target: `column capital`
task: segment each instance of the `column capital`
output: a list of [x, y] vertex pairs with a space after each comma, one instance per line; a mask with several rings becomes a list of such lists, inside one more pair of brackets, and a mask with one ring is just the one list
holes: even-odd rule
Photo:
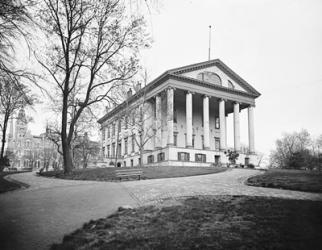
[[255, 104], [249, 104], [248, 108], [255, 108]]
[[165, 89], [168, 90], [176, 90], [176, 88], [171, 86], [169, 86]]
[[185, 94], [192, 94], [192, 95], [196, 93], [194, 92], [189, 90], [185, 90]]
[[226, 102], [229, 100], [223, 98], [219, 98], [219, 102], [223, 101]]
[[206, 94], [201, 95], [203, 96], [201, 97], [210, 99], [211, 96], [210, 96]]
[[234, 106], [236, 104], [241, 105], [241, 102], [235, 101], [233, 101]]

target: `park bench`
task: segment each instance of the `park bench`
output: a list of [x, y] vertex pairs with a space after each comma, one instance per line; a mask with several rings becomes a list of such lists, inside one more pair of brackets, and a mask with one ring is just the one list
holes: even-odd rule
[[39, 171], [36, 172], [36, 175], [39, 175], [37, 176], [41, 175], [45, 168], [46, 167], [42, 167]]
[[141, 169], [116, 169], [115, 172], [115, 176], [121, 180], [123, 178], [128, 178], [134, 176], [138, 176], [139, 181], [141, 178], [142, 173], [143, 175], [143, 170]]

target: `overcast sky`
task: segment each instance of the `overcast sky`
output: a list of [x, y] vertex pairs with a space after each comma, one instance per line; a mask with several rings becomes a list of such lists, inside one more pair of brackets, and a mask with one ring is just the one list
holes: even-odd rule
[[[316, 0], [227, 0], [223, 1], [207, 0], [164, 0], [159, 9], [148, 16], [148, 21], [154, 42], [151, 49], [142, 52], [143, 61], [151, 80], [167, 70], [172, 68], [208, 60], [208, 26], [213, 25], [211, 59], [219, 58], [262, 94], [256, 101], [255, 116], [255, 146], [257, 150], [267, 153], [274, 148], [274, 142], [285, 132], [298, 131], [303, 128], [307, 129], [314, 137], [322, 133], [322, 16], [322, 0]], [[241, 115], [241, 142], [247, 145], [247, 110], [242, 110]], [[229, 144], [233, 145], [232, 125], [233, 127], [232, 114], [228, 125], [229, 133], [228, 138]], [[39, 123], [31, 126], [33, 132], [39, 131]]]

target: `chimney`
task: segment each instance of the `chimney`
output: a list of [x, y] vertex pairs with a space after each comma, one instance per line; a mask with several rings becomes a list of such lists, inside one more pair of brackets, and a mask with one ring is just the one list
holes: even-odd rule
[[141, 88], [141, 83], [139, 81], [136, 85], [136, 91], [138, 92]]
[[127, 98], [130, 98], [132, 95], [132, 89], [130, 88], [127, 92]]

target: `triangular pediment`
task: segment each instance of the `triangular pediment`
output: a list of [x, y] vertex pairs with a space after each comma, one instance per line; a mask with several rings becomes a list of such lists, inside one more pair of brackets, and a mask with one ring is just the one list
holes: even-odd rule
[[215, 60], [213, 60], [191, 65], [186, 66], [174, 69], [168, 71], [168, 73], [180, 76], [185, 78], [192, 79], [210, 84], [216, 85], [230, 89], [239, 91], [251, 94], [257, 96], [261, 95], [253, 87], [244, 80], [221, 61], [218, 59]]

